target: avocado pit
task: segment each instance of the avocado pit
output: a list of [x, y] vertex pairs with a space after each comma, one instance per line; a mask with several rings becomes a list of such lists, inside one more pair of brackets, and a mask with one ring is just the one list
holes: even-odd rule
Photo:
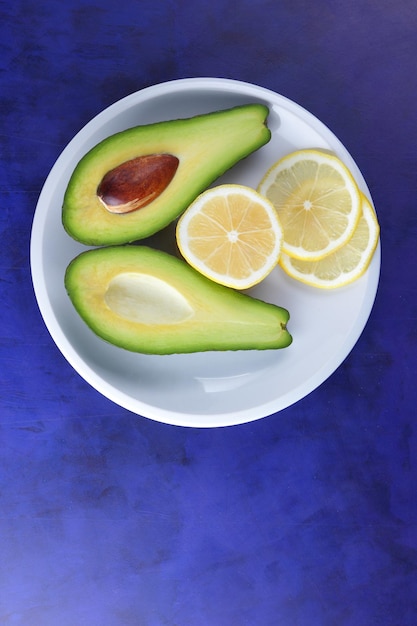
[[124, 162], [115, 168], [106, 173], [97, 187], [97, 195], [100, 201], [109, 212], [119, 214], [130, 213], [148, 205], [158, 197], [168, 186], [176, 173], [180, 160], [172, 154], [150, 154], [137, 157]]

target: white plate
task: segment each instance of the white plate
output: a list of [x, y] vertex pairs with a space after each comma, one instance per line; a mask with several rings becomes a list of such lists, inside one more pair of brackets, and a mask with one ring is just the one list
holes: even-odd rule
[[334, 151], [351, 170], [362, 190], [370, 197], [369, 191], [359, 169], [346, 149], [330, 130], [306, 110], [284, 97], [266, 89], [239, 81], [211, 78], [192, 78], [160, 84], [132, 94], [106, 109], [85, 126], [66, 147], [51, 170], [40, 195], [33, 223], [31, 243], [31, 267], [35, 292], [42, 316], [53, 339], [66, 359], [87, 382], [109, 399], [135, 413], [162, 422], [191, 427], [218, 427], [252, 421], [280, 411], [309, 394], [329, 377], [343, 361], [356, 343], [369, 317], [377, 290], [380, 267], [380, 245], [366, 274], [355, 283], [330, 293], [305, 286], [289, 278], [278, 268], [260, 285], [250, 291], [253, 295], [287, 308], [292, 316], [288, 327], [293, 337], [293, 344], [287, 349], [275, 351], [208, 352], [185, 355], [153, 356], [130, 353], [108, 344], [96, 337], [78, 316], [68, 298], [64, 286], [64, 273], [69, 262], [85, 248], [71, 239], [64, 231], [61, 222], [61, 206], [66, 185], [77, 162], [90, 148], [109, 135], [135, 125], [195, 115], [251, 102], [263, 102], [271, 109], [268, 124], [272, 132], [272, 139], [268, 144], [236, 166], [215, 183], [234, 182], [256, 187], [265, 172], [277, 159], [296, 149], [318, 147]]

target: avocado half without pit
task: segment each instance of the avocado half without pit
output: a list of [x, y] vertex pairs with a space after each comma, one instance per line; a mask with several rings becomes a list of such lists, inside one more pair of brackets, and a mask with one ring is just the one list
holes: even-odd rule
[[62, 215], [63, 227], [72, 238], [86, 245], [111, 245], [128, 243], [148, 237], [166, 226], [179, 216], [198, 195], [233, 165], [268, 142], [272, 136], [265, 122], [270, 111], [264, 104], [253, 103], [183, 119], [172, 120], [134, 127], [111, 136], [99, 143], [82, 158], [71, 175], [64, 197]]
[[151, 354], [187, 353], [212, 350], [278, 349], [287, 347], [293, 340], [287, 329], [288, 311], [276, 305], [263, 302], [248, 295], [220, 285], [204, 277], [181, 259], [164, 252], [142, 245], [124, 245], [92, 249], [82, 253], [71, 262], [66, 271], [65, 285], [70, 298], [79, 315], [95, 334], [105, 341], [130, 351]]

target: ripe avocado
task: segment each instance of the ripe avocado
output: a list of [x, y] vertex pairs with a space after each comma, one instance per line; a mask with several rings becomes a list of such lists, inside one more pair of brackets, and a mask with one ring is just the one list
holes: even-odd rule
[[151, 354], [185, 353], [214, 350], [267, 349], [287, 347], [293, 339], [285, 327], [290, 315], [287, 310], [217, 284], [198, 273], [184, 261], [165, 252], [142, 245], [125, 245], [89, 250], [82, 253], [69, 264], [66, 272], [65, 283], [68, 294], [76, 310], [93, 332], [103, 339], [126, 350]]
[[71, 176], [64, 197], [62, 212], [63, 225], [68, 234], [85, 245], [112, 245], [132, 242], [149, 236], [160, 230], [178, 217], [195, 198], [217, 178], [236, 163], [269, 141], [272, 134], [265, 124], [269, 109], [263, 104], [249, 104], [188, 118], [137, 126], [108, 137], [93, 148], [81, 159]]

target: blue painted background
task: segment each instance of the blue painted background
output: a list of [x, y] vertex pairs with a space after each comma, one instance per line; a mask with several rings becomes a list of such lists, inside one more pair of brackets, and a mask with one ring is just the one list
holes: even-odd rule
[[[0, 2], [0, 373], [0, 624], [30, 626], [415, 626], [417, 622], [417, 293], [416, 289], [417, 187], [417, 13], [414, 0], [317, 1], [305, 0], [214, 1], [64, 2], [20, 0]], [[55, 347], [42, 322], [33, 293], [29, 263], [30, 230], [38, 195], [53, 163], [76, 132], [105, 107], [134, 91], [158, 82], [192, 76], [219, 76], [256, 83], [293, 99], [325, 122], [353, 154], [367, 181], [378, 211], [382, 236], [381, 284], [368, 325], [348, 359], [318, 390], [284, 412], [251, 424], [219, 430], [194, 430], [162, 425], [126, 412], [98, 394], [73, 371]]]

